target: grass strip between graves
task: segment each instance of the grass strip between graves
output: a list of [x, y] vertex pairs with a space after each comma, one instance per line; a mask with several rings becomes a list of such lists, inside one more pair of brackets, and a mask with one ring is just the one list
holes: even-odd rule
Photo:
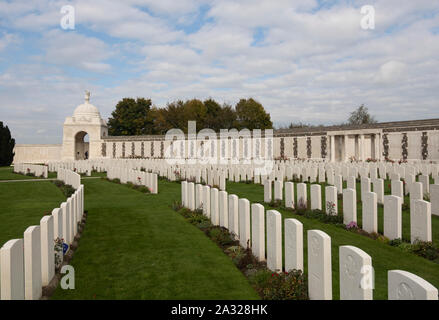
[[258, 295], [244, 276], [216, 244], [211, 241], [197, 228], [187, 223], [181, 215], [176, 214], [171, 205], [173, 200], [180, 198], [180, 184], [159, 180], [159, 194], [155, 195], [142, 193], [125, 186], [99, 179], [83, 181], [85, 189], [85, 206], [88, 212], [87, 225], [81, 238], [81, 242], [70, 264], [75, 268], [76, 290], [62, 290], [59, 286], [51, 299], [241, 299], [259, 299]]

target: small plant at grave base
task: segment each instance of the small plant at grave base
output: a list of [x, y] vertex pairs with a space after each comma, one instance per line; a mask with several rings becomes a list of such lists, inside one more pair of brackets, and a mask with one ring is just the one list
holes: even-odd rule
[[352, 221], [346, 225], [346, 229], [349, 230], [357, 230], [358, 228], [358, 226], [356, 222]]
[[305, 212], [307, 208], [307, 204], [302, 197], [298, 201], [296, 208], [297, 208], [297, 213], [301, 215], [303, 215]]
[[195, 225], [197, 226], [197, 227], [203, 231], [205, 231], [210, 228], [212, 227], [212, 223], [211, 225], [210, 219], [207, 218], [207, 219]]
[[242, 271], [245, 271], [249, 265], [255, 266], [253, 265], [258, 265], [259, 263], [256, 257], [253, 255], [248, 243], [246, 249], [242, 249], [244, 250], [243, 254], [236, 264], [238, 268]]
[[333, 216], [337, 215], [336, 211], [335, 210], [335, 203], [330, 201], [327, 201], [326, 204], [326, 213], [331, 216]]
[[435, 261], [435, 262], [439, 263], [439, 248], [435, 246], [434, 246], [432, 242], [428, 242], [417, 240], [413, 243], [412, 248], [412, 252], [416, 254], [429, 260]]
[[116, 178], [111, 181], [114, 183], [121, 184], [121, 183], [120, 179]]
[[60, 270], [63, 260], [63, 245], [64, 239], [58, 237], [54, 240], [55, 244], [54, 246], [55, 258], [55, 270], [58, 271]]
[[172, 204], [172, 208], [173, 210], [178, 212], [179, 211], [183, 208], [183, 207], [180, 201], [176, 200], [174, 200]]
[[145, 186], [140, 186], [138, 187], [138, 191], [139, 191], [143, 193], [151, 193], [150, 190], [150, 189]]
[[255, 286], [257, 291], [263, 300], [308, 300], [308, 286], [306, 277], [301, 270], [291, 270], [288, 272], [282, 272], [278, 273], [265, 269], [257, 272], [251, 276], [251, 281]]
[[397, 247], [401, 245], [403, 243], [402, 240], [403, 239], [398, 238], [396, 239], [394, 239], [389, 241], [389, 245]]
[[60, 180], [56, 180], [52, 183], [54, 183], [56, 187], [61, 188], [63, 185], [64, 187], [64, 182]]
[[232, 260], [235, 264], [236, 265], [238, 265], [239, 261], [242, 259], [245, 254], [245, 249], [238, 245], [234, 245], [236, 246], [231, 246], [226, 249], [225, 252]]
[[273, 198], [269, 204], [270, 207], [276, 208], [281, 207], [282, 204], [281, 200], [277, 199], [275, 201]]
[[221, 247], [224, 247], [229, 246], [235, 243], [235, 241], [227, 229], [220, 227], [215, 227], [211, 229], [210, 229], [208, 233], [209, 237], [216, 243]]

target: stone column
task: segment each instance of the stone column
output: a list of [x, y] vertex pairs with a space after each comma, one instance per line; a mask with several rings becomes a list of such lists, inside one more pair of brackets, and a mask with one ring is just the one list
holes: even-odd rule
[[344, 137], [344, 144], [343, 161], [346, 162], [348, 161], [347, 143], [348, 141], [348, 135], [345, 134]]
[[364, 140], [365, 140], [364, 134], [360, 134], [359, 137], [359, 159], [360, 161], [364, 161], [365, 160], [364, 158], [365, 152], [364, 148], [365, 148], [364, 144]]
[[336, 136], [332, 135], [330, 137], [330, 160], [331, 162], [335, 162], [335, 137]]
[[379, 134], [375, 134], [374, 137], [374, 159], [379, 160], [380, 160], [380, 143]]

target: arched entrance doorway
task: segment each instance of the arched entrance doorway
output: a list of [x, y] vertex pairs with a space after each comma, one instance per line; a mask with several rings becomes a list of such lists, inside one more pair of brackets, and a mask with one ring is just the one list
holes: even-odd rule
[[88, 133], [84, 131], [79, 131], [75, 136], [75, 159], [78, 160], [85, 160], [89, 158], [89, 137]]

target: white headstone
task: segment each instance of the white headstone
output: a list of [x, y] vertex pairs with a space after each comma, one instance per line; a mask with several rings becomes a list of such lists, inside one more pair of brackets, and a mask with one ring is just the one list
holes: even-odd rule
[[55, 273], [55, 263], [54, 240], [54, 220], [53, 216], [49, 215], [44, 217], [40, 220], [41, 236], [41, 258], [42, 280], [42, 286], [47, 286], [52, 279]]
[[353, 189], [344, 189], [343, 192], [343, 223], [346, 225], [350, 223], [351, 222], [357, 222], [357, 208], [356, 195], [356, 191]]
[[297, 208], [303, 209], [300, 207], [307, 208], [307, 185], [304, 183], [298, 183], [297, 186]]
[[388, 273], [388, 300], [438, 300], [438, 290], [432, 285], [428, 282], [416, 275], [406, 271], [398, 270], [389, 270]]
[[362, 229], [370, 233], [378, 233], [377, 205], [377, 194], [373, 192], [368, 192], [364, 194], [364, 198], [362, 202]]
[[266, 203], [270, 203], [272, 199], [272, 181], [268, 179], [266, 180], [264, 180], [264, 202]]
[[210, 215], [211, 221], [214, 226], [218, 226], [219, 224], [219, 202], [218, 200], [219, 196], [219, 192], [217, 188], [211, 188], [210, 207]]
[[282, 200], [282, 196], [283, 192], [282, 188], [283, 186], [283, 181], [276, 180], [275, 182], [274, 180], [274, 200]]
[[377, 179], [373, 181], [373, 192], [377, 194], [377, 202], [380, 204], [384, 204], [384, 180], [382, 179]]
[[187, 206], [189, 210], [194, 211], [195, 209], [195, 185], [193, 182], [189, 182], [188, 184], [187, 182], [187, 202], [188, 200]]
[[260, 261], [265, 261], [265, 210], [263, 206], [259, 203], [255, 203], [251, 205], [252, 216], [251, 219], [252, 229], [251, 227], [252, 237], [252, 252], [255, 257]]
[[403, 183], [403, 182], [399, 180], [392, 180], [391, 183], [391, 194], [395, 196], [397, 196], [401, 198], [402, 203], [404, 203]]
[[325, 210], [326, 214], [330, 214], [332, 212], [333, 216], [338, 214], [338, 201], [337, 188], [333, 186], [326, 186], [325, 189], [325, 198], [326, 196], [325, 203]]
[[294, 183], [292, 182], [286, 182], [285, 185], [285, 207], [288, 208], [293, 208], [294, 210]]
[[187, 207], [187, 183], [188, 185], [187, 181], [182, 181], [181, 184], [181, 203], [183, 207]]
[[41, 298], [42, 294], [42, 280], [41, 257], [41, 237], [40, 226], [29, 226], [24, 233], [24, 261], [25, 283], [25, 300], [37, 300]]
[[228, 195], [226, 191], [219, 191], [219, 225], [228, 229], [229, 225], [228, 216]]
[[397, 196], [391, 195], [387, 195], [389, 196], [385, 196], [384, 203], [384, 234], [389, 240], [398, 239], [402, 239], [402, 211], [401, 204], [402, 206], [401, 198]]
[[300, 221], [290, 218], [292, 219], [284, 219], [284, 228], [285, 232], [284, 236], [285, 240], [285, 271], [288, 272], [294, 269], [303, 271], [303, 225]]
[[210, 202], [211, 195], [210, 194], [210, 187], [206, 185], [207, 186], [203, 186], [203, 214], [208, 217], [210, 217], [210, 213], [211, 209]]
[[362, 178], [361, 179], [361, 199], [363, 199], [364, 193], [370, 192], [371, 191], [370, 184], [370, 178], [364, 177]]
[[251, 243], [250, 242], [250, 204], [249, 200], [245, 199], [239, 199], [238, 203], [239, 209], [239, 235], [240, 245], [245, 248], [250, 247]]
[[68, 206], [66, 202], [63, 202], [61, 205], [62, 214], [63, 222], [63, 232], [62, 232], [64, 239], [64, 243], [69, 244], [71, 243], [71, 236], [70, 229], [71, 231], [70, 224], [70, 214], [68, 208]]
[[234, 235], [235, 239], [239, 239], [239, 223], [238, 202], [238, 196], [233, 194], [228, 196], [228, 205], [229, 215], [228, 219], [229, 223], [229, 231]]
[[318, 230], [308, 230], [307, 236], [308, 246], [308, 288], [310, 300], [332, 300], [332, 279], [331, 244], [331, 238], [325, 232]]
[[348, 188], [356, 190], [356, 178], [353, 176], [349, 176], [347, 180], [347, 188]]
[[280, 213], [275, 210], [268, 210], [267, 213], [267, 266], [269, 270], [276, 272], [282, 272], [282, 217]]
[[419, 182], [422, 183], [424, 195], [428, 195], [430, 191], [429, 188], [429, 176], [425, 175], [420, 175], [418, 178]]
[[339, 259], [340, 281], [340, 300], [373, 300], [373, 282], [372, 259], [367, 253], [356, 247], [347, 245], [339, 247]]
[[342, 176], [340, 175], [336, 175], [335, 178], [335, 185], [337, 189], [338, 194], [342, 194], [343, 190], [343, 183]]
[[322, 210], [321, 188], [322, 187], [318, 184], [313, 184], [310, 186], [311, 202], [311, 210]]
[[0, 250], [0, 262], [1, 290], [1, 300], [24, 300], [25, 296], [24, 273], [24, 243], [23, 239], [13, 239], [15, 240], [10, 240], [3, 245]]
[[422, 200], [415, 200], [414, 205], [414, 211], [413, 220], [410, 221], [411, 239], [411, 243], [413, 243], [417, 240], [428, 242], [432, 242], [432, 233], [431, 210], [431, 205], [429, 202]]

